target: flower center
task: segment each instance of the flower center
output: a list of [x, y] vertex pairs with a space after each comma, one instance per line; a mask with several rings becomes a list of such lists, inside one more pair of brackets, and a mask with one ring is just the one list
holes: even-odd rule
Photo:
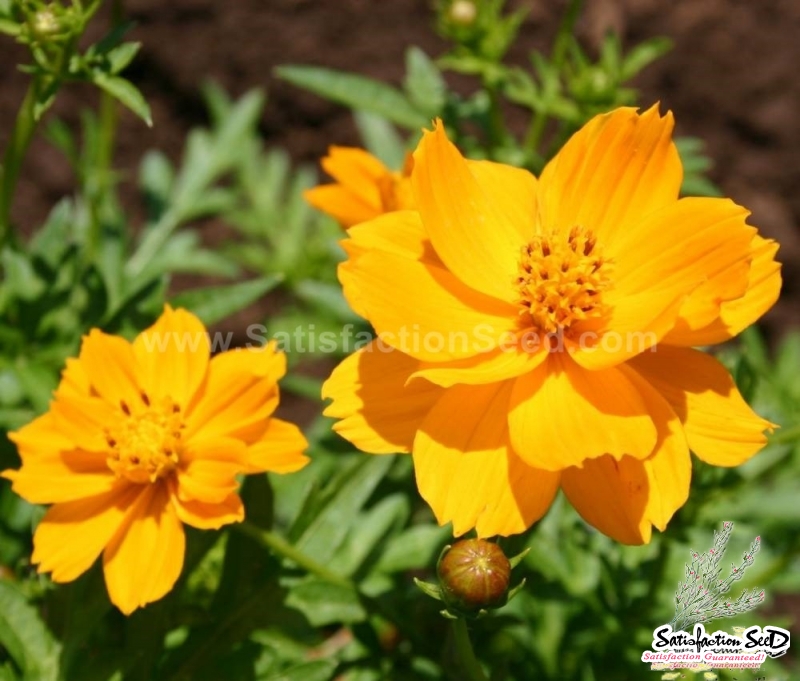
[[108, 466], [116, 475], [137, 483], [153, 482], [171, 472], [178, 464], [182, 447], [181, 438], [184, 425], [179, 405], [166, 397], [157, 404], [152, 404], [146, 394], [142, 392], [142, 404], [132, 406], [121, 400], [119, 418], [114, 424], [106, 429], [106, 439], [110, 448], [107, 459]]
[[539, 235], [523, 248], [519, 264], [519, 271], [516, 281], [518, 285], [521, 323], [524, 328], [534, 328], [546, 334], [555, 334], [568, 330], [574, 322], [603, 315], [606, 309], [602, 302], [602, 292], [610, 287], [610, 262], [603, 258], [592, 233], [581, 226], [575, 226], [566, 234], [553, 232], [548, 235]]

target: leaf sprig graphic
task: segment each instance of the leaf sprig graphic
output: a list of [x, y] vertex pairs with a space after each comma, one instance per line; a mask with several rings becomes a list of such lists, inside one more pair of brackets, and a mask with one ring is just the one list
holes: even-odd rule
[[734, 601], [726, 596], [733, 584], [742, 578], [747, 568], [754, 563], [756, 553], [760, 550], [761, 542], [760, 536], [756, 537], [739, 565], [731, 562], [731, 570], [728, 578], [722, 579], [722, 561], [733, 527], [733, 522], [725, 520], [721, 532], [715, 531], [713, 545], [708, 552], [700, 553], [692, 550], [692, 562], [686, 565], [684, 578], [679, 585], [675, 598], [675, 615], [671, 623], [673, 631], [679, 631], [700, 622], [729, 617], [752, 610], [764, 601], [765, 593], [762, 588], [745, 589]]

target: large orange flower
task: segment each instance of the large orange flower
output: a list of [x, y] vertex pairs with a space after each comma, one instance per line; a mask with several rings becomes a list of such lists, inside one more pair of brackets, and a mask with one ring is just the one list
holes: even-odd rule
[[568, 142], [537, 179], [525, 171], [496, 163], [466, 161], [447, 139], [441, 123], [425, 134], [416, 152], [412, 183], [418, 210], [396, 212], [352, 228], [344, 244], [351, 258], [339, 268], [347, 301], [373, 324], [381, 339], [343, 361], [324, 386], [324, 396], [334, 400], [325, 413], [340, 419], [335, 430], [360, 448], [373, 453], [413, 452], [418, 487], [441, 523], [452, 521], [456, 536], [476, 527], [479, 536], [520, 533], [543, 515], [560, 487], [587, 522], [620, 541], [633, 544], [649, 541], [653, 525], [661, 530], [687, 498], [691, 474], [690, 449], [710, 464], [735, 467], [761, 448], [771, 424], [750, 411], [725, 369], [711, 356], [690, 347], [728, 340], [762, 315], [776, 300], [781, 283], [775, 245], [744, 222], [749, 212], [727, 199], [678, 198], [683, 169], [671, 138], [673, 118], [653, 108], [642, 114], [627, 108], [594, 118]]
[[379, 160], [363, 149], [332, 146], [321, 162], [323, 169], [337, 182], [318, 186], [306, 191], [303, 196], [315, 208], [334, 217], [343, 227], [347, 228], [385, 213], [414, 208], [410, 179], [413, 162], [411, 156], [407, 157], [404, 167], [399, 171], [392, 171]]
[[69, 360], [48, 412], [9, 436], [17, 444], [22, 461], [22, 469], [5, 471], [16, 492], [32, 503], [52, 504], [35, 532], [32, 562], [58, 582], [70, 582], [87, 570], [102, 553], [107, 590], [113, 603], [126, 614], [167, 594], [182, 571], [185, 543], [183, 523], [202, 529], [214, 529], [244, 519], [244, 509], [238, 493], [237, 475], [244, 473], [296, 471], [306, 465], [305, 440], [296, 426], [271, 416], [279, 401], [277, 381], [285, 372], [285, 357], [272, 346], [222, 353], [209, 360], [209, 339], [201, 322], [186, 310], [166, 308], [159, 320], [132, 342], [93, 329], [83, 340], [79, 358]]

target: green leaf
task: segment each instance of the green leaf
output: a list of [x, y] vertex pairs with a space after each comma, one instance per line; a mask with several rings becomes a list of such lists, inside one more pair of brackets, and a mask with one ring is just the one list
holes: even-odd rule
[[365, 146], [367, 150], [381, 160], [388, 168], [396, 170], [402, 167], [405, 159], [406, 151], [405, 144], [392, 124], [383, 117], [376, 114], [364, 111], [355, 111], [354, 116], [355, 122]]
[[439, 70], [432, 60], [418, 47], [412, 46], [406, 51], [406, 77], [404, 81], [404, 87], [409, 99], [416, 109], [432, 118], [442, 114], [446, 101], [447, 86]]
[[0, 579], [0, 642], [23, 671], [24, 678], [39, 681], [56, 681], [59, 674], [59, 662], [60, 646], [42, 621], [37, 610], [27, 602], [24, 595], [9, 582]]
[[668, 52], [672, 47], [672, 42], [669, 38], [663, 37], [655, 37], [640, 44], [633, 48], [623, 59], [621, 70], [621, 77], [623, 81], [627, 81], [638, 73], [648, 65]]
[[344, 322], [360, 322], [361, 318], [353, 312], [342, 294], [341, 286], [312, 280], [304, 280], [297, 284], [294, 291], [298, 298], [328, 313], [332, 313], [335, 318]]
[[367, 614], [360, 602], [359, 596], [354, 589], [331, 583], [315, 577], [311, 577], [302, 581], [291, 589], [286, 600], [286, 605], [302, 612], [312, 626], [319, 627], [337, 623], [350, 624], [365, 621]]
[[92, 74], [92, 81], [99, 87], [110, 94], [146, 122], [149, 127], [152, 127], [152, 119], [149, 106], [140, 91], [129, 81], [124, 78], [97, 71]]
[[309, 498], [309, 502], [304, 507], [292, 528], [290, 539], [298, 550], [311, 556], [316, 561], [323, 564], [331, 560], [351, 529], [352, 520], [370, 497], [391, 466], [394, 460], [393, 456], [382, 455], [370, 457], [359, 457], [352, 466], [340, 469], [339, 473], [325, 489]]
[[320, 660], [301, 664], [278, 674], [272, 674], [260, 677], [257, 681], [331, 681], [334, 677], [337, 665], [336, 663], [328, 660]]
[[415, 569], [422, 569], [430, 567], [450, 535], [450, 530], [446, 527], [441, 527], [430, 525], [420, 525], [412, 527], [390, 540], [386, 549], [375, 568], [380, 571], [389, 573]]
[[278, 285], [284, 278], [280, 275], [273, 275], [235, 284], [194, 289], [178, 295], [173, 298], [172, 305], [183, 307], [193, 312], [207, 325], [213, 324], [249, 306]]
[[141, 43], [137, 42], [126, 42], [110, 50], [106, 55], [109, 62], [110, 73], [114, 75], [118, 74], [129, 65], [141, 48]]
[[39, 297], [46, 289], [45, 283], [39, 278], [26, 254], [13, 250], [7, 246], [0, 254], [0, 263], [3, 273], [3, 285], [7, 290], [6, 295], [11, 295], [22, 300], [31, 301]]
[[417, 109], [402, 92], [384, 83], [354, 74], [320, 67], [296, 65], [287, 65], [276, 68], [277, 76], [297, 86], [355, 110], [361, 110], [375, 113], [396, 124], [416, 131], [429, 123], [428, 117]]

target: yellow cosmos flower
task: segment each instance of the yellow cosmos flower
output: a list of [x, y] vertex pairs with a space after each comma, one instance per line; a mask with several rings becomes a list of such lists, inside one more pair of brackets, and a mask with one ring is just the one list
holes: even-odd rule
[[185, 545], [184, 524], [203, 529], [214, 529], [244, 519], [244, 509], [238, 493], [237, 474], [270, 471], [283, 473], [298, 470], [306, 464], [304, 437], [294, 425], [272, 417], [279, 400], [277, 381], [285, 373], [285, 357], [273, 347], [225, 352], [209, 360], [210, 342], [201, 321], [186, 311], [167, 307], [157, 322], [132, 342], [94, 330], [84, 337], [79, 357], [69, 360], [48, 412], [9, 436], [17, 445], [23, 463], [20, 470], [7, 470], [1, 475], [13, 481], [13, 490], [31, 503], [52, 504], [35, 532], [32, 562], [58, 582], [70, 582], [86, 571], [102, 553], [105, 578], [111, 601], [126, 614], [166, 595], [182, 571]]
[[319, 210], [333, 216], [345, 229], [388, 212], [414, 208], [410, 179], [413, 160], [409, 154], [402, 169], [398, 172], [390, 170], [378, 159], [362, 149], [332, 146], [329, 151], [329, 155], [322, 159], [321, 164], [324, 170], [335, 179], [336, 183], [319, 186], [306, 191], [303, 195], [309, 203]]
[[729, 340], [761, 315], [776, 301], [781, 283], [775, 245], [745, 223], [748, 212], [728, 199], [678, 198], [683, 169], [672, 138], [673, 115], [660, 116], [656, 106], [641, 115], [628, 107], [594, 118], [570, 139], [537, 179], [524, 170], [489, 162], [465, 160], [448, 140], [441, 123], [425, 134], [416, 151], [412, 183], [418, 211], [398, 211], [350, 229], [344, 245], [350, 256], [339, 268], [345, 294], [352, 307], [372, 323], [381, 339], [344, 360], [325, 384], [323, 395], [334, 400], [325, 413], [340, 419], [335, 430], [363, 450], [376, 453], [413, 452], [418, 488], [441, 524], [452, 521], [456, 536], [475, 528], [479, 536], [520, 533], [543, 515], [560, 487], [586, 521], [619, 541], [632, 544], [649, 542], [653, 525], [661, 530], [687, 498], [691, 474], [690, 449], [707, 463], [735, 467], [761, 449], [771, 424], [750, 411], [725, 369], [712, 357], [690, 347]]

